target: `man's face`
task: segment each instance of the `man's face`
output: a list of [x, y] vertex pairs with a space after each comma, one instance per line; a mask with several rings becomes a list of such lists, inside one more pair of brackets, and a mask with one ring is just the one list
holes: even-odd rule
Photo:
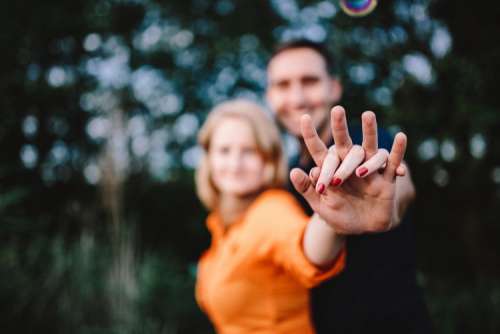
[[282, 125], [293, 135], [300, 136], [300, 119], [303, 114], [310, 114], [316, 129], [320, 128], [328, 121], [329, 109], [340, 100], [342, 89], [340, 83], [331, 77], [328, 73], [324, 59], [315, 50], [308, 48], [297, 48], [284, 51], [275, 56], [269, 63], [267, 72], [268, 80], [266, 95], [271, 108]]

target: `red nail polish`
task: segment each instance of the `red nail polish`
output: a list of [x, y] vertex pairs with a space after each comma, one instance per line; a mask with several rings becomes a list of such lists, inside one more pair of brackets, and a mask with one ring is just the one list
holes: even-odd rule
[[358, 169], [358, 175], [361, 177], [367, 174], [368, 173], [368, 169], [366, 167], [362, 167]]
[[341, 184], [342, 183], [342, 179], [338, 178], [334, 178], [333, 183], [334, 186], [337, 186]]
[[321, 194], [323, 193], [325, 189], [325, 185], [324, 184], [320, 184], [319, 187], [318, 192], [319, 190], [320, 195]]

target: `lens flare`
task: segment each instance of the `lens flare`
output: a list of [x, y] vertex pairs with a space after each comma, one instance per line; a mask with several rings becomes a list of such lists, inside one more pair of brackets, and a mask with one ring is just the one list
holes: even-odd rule
[[377, 5], [377, 0], [340, 0], [340, 5], [343, 11], [347, 14], [351, 16], [356, 16], [358, 17], [367, 15], [373, 11]]

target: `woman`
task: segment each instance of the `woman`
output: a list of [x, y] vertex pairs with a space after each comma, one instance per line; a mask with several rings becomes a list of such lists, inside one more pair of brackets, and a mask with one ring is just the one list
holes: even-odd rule
[[287, 179], [287, 169], [278, 130], [257, 104], [242, 100], [234, 100], [218, 105], [209, 115], [199, 134], [199, 141], [205, 152], [202, 162], [196, 172], [196, 185], [199, 198], [211, 212], [206, 223], [212, 237], [211, 246], [202, 256], [199, 262], [196, 289], [196, 297], [200, 307], [208, 314], [218, 333], [313, 333], [309, 312], [308, 289], [343, 270], [345, 256], [344, 237], [339, 235], [316, 214], [311, 218], [306, 216], [292, 195], [282, 189]]

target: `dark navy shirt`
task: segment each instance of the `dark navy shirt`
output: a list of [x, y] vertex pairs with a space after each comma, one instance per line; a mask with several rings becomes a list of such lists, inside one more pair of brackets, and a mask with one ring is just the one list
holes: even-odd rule
[[[311, 293], [312, 317], [318, 334], [329, 333], [431, 333], [431, 324], [421, 291], [416, 282], [416, 268], [414, 230], [407, 214], [397, 228], [384, 233], [349, 236], [346, 243], [347, 250], [346, 267], [342, 273], [313, 289]], [[385, 148], [390, 151], [392, 144], [392, 138], [384, 129], [378, 129], [379, 148]], [[362, 133], [360, 125], [349, 129], [354, 144], [362, 144]], [[308, 213], [313, 213], [301, 195], [290, 186], [290, 190]], [[308, 172], [315, 165], [299, 166], [296, 160], [290, 167], [299, 167]]]

